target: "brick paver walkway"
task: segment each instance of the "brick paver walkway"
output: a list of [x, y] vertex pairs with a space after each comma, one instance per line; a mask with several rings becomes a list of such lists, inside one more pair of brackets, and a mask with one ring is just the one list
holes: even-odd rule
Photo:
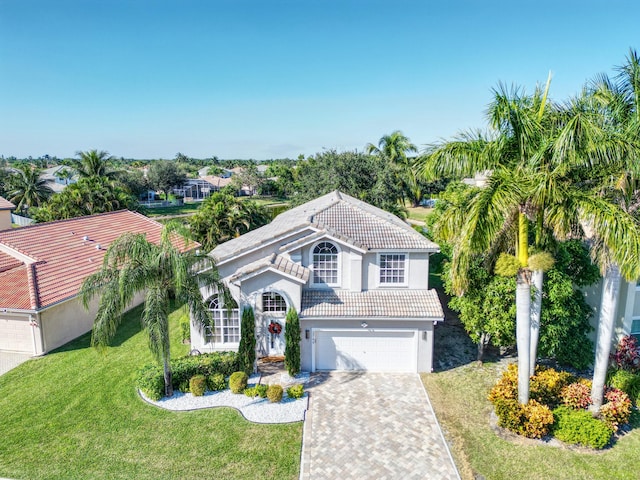
[[24, 354], [0, 351], [0, 376], [7, 372], [24, 362], [31, 358], [31, 356], [27, 354]]
[[307, 389], [310, 393], [310, 407], [305, 421], [301, 472], [301, 480], [334, 479], [338, 480], [359, 479], [393, 480], [400, 479], [459, 480], [459, 475], [453, 463], [428, 399], [418, 374], [342, 373], [313, 373]]

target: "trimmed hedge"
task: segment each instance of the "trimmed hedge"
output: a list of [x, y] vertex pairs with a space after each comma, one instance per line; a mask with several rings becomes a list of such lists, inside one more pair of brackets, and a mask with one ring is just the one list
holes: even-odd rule
[[[172, 372], [172, 385], [175, 390], [188, 391], [190, 378], [199, 374], [210, 377], [216, 374], [221, 374], [225, 377], [237, 370], [237, 354], [233, 352], [216, 352], [214, 353], [181, 357], [176, 359], [172, 359], [170, 364]], [[149, 364], [144, 366], [138, 371], [136, 379], [136, 387], [152, 400], [159, 400], [164, 394], [164, 379], [162, 366], [155, 364]]]
[[233, 373], [232, 373], [229, 379], [229, 387], [232, 393], [239, 394], [243, 392], [247, 386], [248, 379], [248, 375], [242, 371], [238, 371]]
[[593, 417], [589, 411], [585, 410], [575, 410], [565, 406], [560, 406], [553, 411], [554, 418], [553, 435], [558, 439], [567, 443], [573, 444], [577, 444], [598, 449], [604, 448], [610, 441], [614, 430], [604, 422]]

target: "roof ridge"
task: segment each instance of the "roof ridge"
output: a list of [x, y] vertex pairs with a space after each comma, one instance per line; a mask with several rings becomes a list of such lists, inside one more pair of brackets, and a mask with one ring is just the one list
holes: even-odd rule
[[66, 219], [53, 220], [48, 222], [36, 223], [29, 225], [24, 226], [17, 229], [6, 230], [0, 231], [0, 238], [3, 233], [23, 231], [29, 229], [31, 229], [42, 226], [47, 225], [57, 224], [74, 221], [80, 219], [90, 217], [95, 217], [104, 216], [121, 213], [123, 212], [127, 212], [139, 215], [149, 220], [154, 221], [138, 212], [133, 211], [126, 209], [121, 209], [112, 211], [80, 216]]

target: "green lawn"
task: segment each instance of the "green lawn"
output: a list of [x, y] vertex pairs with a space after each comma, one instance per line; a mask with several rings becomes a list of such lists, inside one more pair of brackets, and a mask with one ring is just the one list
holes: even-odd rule
[[144, 211], [145, 215], [149, 217], [165, 216], [170, 215], [176, 215], [191, 214], [196, 212], [200, 206], [202, 202], [195, 202], [191, 203], [184, 203], [183, 205], [166, 207], [150, 208], [145, 208]]
[[420, 206], [418, 207], [413, 207], [408, 205], [406, 206], [408, 213], [408, 218], [414, 220], [424, 222], [427, 215], [433, 211], [433, 208], [429, 208]]
[[[186, 412], [169, 412], [146, 404], [138, 397], [133, 384], [136, 369], [151, 360], [144, 332], [139, 332], [139, 308], [127, 315], [112, 346], [101, 352], [89, 347], [89, 335], [85, 336], [42, 358], [31, 360], [0, 377], [0, 476], [21, 479], [89, 478], [130, 479], [200, 479], [205, 478], [228, 479], [296, 479], [299, 472], [302, 423], [282, 425], [260, 425], [247, 422], [236, 410], [224, 408]], [[173, 312], [172, 321], [173, 356], [183, 355], [188, 347], [178, 342], [178, 312]]]
[[489, 418], [492, 408], [486, 398], [488, 391], [498, 378], [501, 372], [498, 364], [478, 365], [474, 363], [443, 372], [421, 375], [438, 418], [452, 447], [452, 453], [463, 479], [468, 480], [483, 478], [494, 480], [553, 480], [638, 479], [640, 475], [640, 464], [638, 460], [640, 449], [640, 430], [637, 428], [617, 441], [612, 448], [598, 452], [577, 451], [569, 448], [558, 448], [535, 444], [531, 442], [514, 442], [499, 438], [489, 425]]

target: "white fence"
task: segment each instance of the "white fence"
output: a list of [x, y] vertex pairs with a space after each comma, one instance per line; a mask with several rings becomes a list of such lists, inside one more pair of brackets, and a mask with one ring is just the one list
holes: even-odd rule
[[12, 213], [11, 216], [11, 220], [13, 224], [16, 224], [20, 226], [26, 226], [30, 225], [34, 223], [33, 219], [17, 215]]

